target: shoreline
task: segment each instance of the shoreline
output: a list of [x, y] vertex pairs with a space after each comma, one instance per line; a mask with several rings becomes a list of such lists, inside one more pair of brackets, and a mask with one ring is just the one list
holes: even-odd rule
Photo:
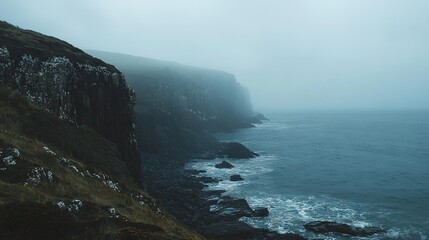
[[[152, 180], [144, 184], [151, 195], [161, 200], [166, 209], [180, 222], [202, 234], [207, 237], [217, 239], [275, 239], [294, 240], [307, 239], [297, 234], [289, 233], [283, 234], [266, 229], [256, 228], [238, 220], [242, 217], [264, 217], [258, 209], [252, 209], [245, 199], [233, 198], [227, 195], [222, 195], [226, 190], [204, 190], [208, 183], [218, 182], [221, 180], [210, 177], [203, 177], [198, 175], [202, 171], [185, 169], [186, 164], [193, 160], [192, 158], [184, 156], [148, 154], [142, 152], [143, 163], [142, 170], [145, 177]], [[261, 210], [265, 206], [260, 206]]]

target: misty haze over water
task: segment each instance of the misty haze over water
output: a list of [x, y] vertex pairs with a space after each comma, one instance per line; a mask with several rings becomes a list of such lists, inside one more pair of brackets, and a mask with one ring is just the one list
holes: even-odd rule
[[[203, 175], [219, 178], [225, 181], [209, 184], [208, 189], [226, 189], [228, 194], [237, 197], [245, 197], [252, 206], [269, 205], [270, 215], [266, 218], [247, 218], [245, 221], [259, 227], [265, 227], [276, 231], [287, 232], [292, 231], [311, 238], [323, 238], [327, 236], [306, 232], [301, 226], [310, 221], [325, 220], [348, 223], [354, 226], [383, 226], [388, 232], [384, 235], [358, 239], [428, 239], [429, 208], [427, 203], [429, 196], [429, 112], [420, 111], [290, 111], [288, 112], [266, 114], [271, 120], [254, 128], [245, 129], [232, 133], [217, 135], [221, 140], [241, 142], [258, 152], [261, 156], [251, 161], [234, 161], [235, 168], [229, 170], [217, 169], [212, 162], [198, 160], [189, 164], [190, 168], [208, 171]], [[246, 181], [240, 182], [229, 182], [228, 176], [235, 173], [240, 173]], [[350, 237], [332, 236], [328, 239], [350, 239]], [[218, 159], [216, 163], [224, 160]]]
[[195, 0], [175, 1], [162, 0], [152, 1], [105, 1], [87, 0], [65, 1], [48, 0], [36, 1], [15, 0], [1, 2], [0, 13], [3, 19], [24, 28], [31, 29], [59, 37], [81, 48], [110, 51], [173, 61], [191, 65], [224, 70], [235, 74], [239, 82], [249, 88], [255, 108], [259, 110], [270, 109], [400, 109], [429, 107], [429, 46], [429, 2], [422, 0], [407, 1], [403, 0], [329, 0], [323, 1], [303, 0], [281, 1], [274, 0], [262, 1]]
[[[282, 233], [291, 232], [311, 238], [326, 238], [304, 229], [306, 222], [325, 220], [348, 224], [355, 227], [379, 226], [383, 231], [371, 239], [428, 239], [429, 232], [429, 0], [287, 0], [187, 0], [115, 1], [79, 0], [69, 1], [47, 0], [34, 1], [18, 0], [0, 0], [0, 15], [3, 20], [25, 29], [30, 29], [60, 38], [118, 68], [137, 93], [137, 104], [133, 111], [132, 104], [126, 105], [130, 115], [137, 115], [137, 121], [127, 125], [132, 131], [127, 136], [137, 136], [140, 146], [147, 144], [148, 148], [138, 150], [155, 158], [175, 148], [190, 154], [198, 144], [214, 161], [194, 159], [185, 167], [194, 170], [205, 170], [199, 176], [222, 179], [210, 182], [204, 190], [226, 190], [226, 195], [245, 199], [252, 208], [267, 206], [269, 216], [239, 219], [251, 225]], [[203, 145], [208, 141], [217, 147], [222, 146], [210, 133], [224, 130], [232, 131], [215, 135], [220, 141], [241, 143], [261, 156], [237, 161], [231, 158], [219, 158], [216, 147]], [[254, 111], [266, 114], [269, 119], [251, 129]], [[226, 159], [235, 167], [226, 170], [214, 167]], [[233, 125], [235, 114], [246, 120], [245, 125]], [[163, 168], [165, 163], [154, 161], [153, 172]], [[239, 174], [243, 181], [230, 181], [232, 174]], [[203, 124], [211, 121], [220, 125], [209, 129]], [[329, 235], [330, 239], [350, 239], [341, 235]]]

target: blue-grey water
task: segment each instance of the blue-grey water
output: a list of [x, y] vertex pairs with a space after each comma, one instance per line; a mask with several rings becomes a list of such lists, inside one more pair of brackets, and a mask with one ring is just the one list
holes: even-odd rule
[[[317, 235], [305, 231], [302, 224], [317, 220], [328, 220], [347, 223], [357, 226], [380, 226], [387, 230], [387, 234], [377, 235], [367, 239], [426, 239], [429, 235], [429, 111], [318, 111], [313, 112], [287, 112], [266, 115], [270, 120], [253, 128], [240, 130], [233, 133], [217, 135], [220, 140], [241, 142], [262, 156], [249, 160], [228, 160], [236, 167], [232, 169], [217, 169], [213, 166], [222, 160], [196, 160], [187, 167], [206, 170], [205, 175], [224, 179], [220, 183], [209, 185], [208, 189], [227, 189], [226, 194], [247, 199], [251, 206], [268, 206], [270, 214], [267, 218], [247, 218], [240, 219], [255, 226], [262, 227], [281, 232], [295, 232], [311, 238], [320, 237], [327, 239], [346, 239], [337, 235]], [[228, 177], [233, 174], [243, 175], [245, 182], [230, 182]]]

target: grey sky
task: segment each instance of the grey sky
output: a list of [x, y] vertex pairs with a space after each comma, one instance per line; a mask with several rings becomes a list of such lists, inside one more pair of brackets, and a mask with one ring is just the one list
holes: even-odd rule
[[34, 30], [63, 39], [80, 48], [103, 50], [174, 61], [186, 64], [223, 70], [234, 73], [239, 81], [249, 88], [256, 109], [267, 108], [429, 108], [429, 0], [265, 0], [97, 0], [36, 0], [0, 0], [0, 18], [20, 27]]

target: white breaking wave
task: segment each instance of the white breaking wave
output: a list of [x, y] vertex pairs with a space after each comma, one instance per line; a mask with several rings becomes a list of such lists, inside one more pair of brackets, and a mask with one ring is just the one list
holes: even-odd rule
[[[270, 213], [268, 217], [262, 218], [242, 218], [241, 220], [255, 227], [265, 228], [282, 233], [291, 232], [297, 233], [310, 238], [321, 238], [329, 240], [362, 239], [373, 240], [382, 239], [391, 240], [395, 239], [423, 240], [427, 240], [427, 236], [418, 230], [413, 228], [407, 229], [399, 229], [393, 228], [388, 230], [386, 234], [363, 238], [353, 237], [347, 237], [336, 235], [320, 235], [308, 232], [304, 229], [303, 225], [308, 222], [324, 220], [350, 224], [355, 227], [380, 226], [377, 222], [370, 221], [374, 215], [386, 215], [387, 218], [389, 213], [377, 213], [373, 212], [369, 213], [364, 211], [365, 206], [354, 203], [331, 198], [326, 196], [314, 196], [279, 194], [268, 194], [261, 192], [253, 192], [250, 194], [240, 190], [246, 185], [251, 186], [256, 183], [251, 180], [259, 175], [270, 173], [274, 170], [267, 167], [269, 162], [277, 159], [277, 156], [262, 156], [254, 159], [244, 160], [221, 159], [209, 160], [195, 160], [187, 164], [186, 169], [205, 170], [200, 176], [207, 176], [220, 179], [220, 183], [208, 183], [207, 190], [226, 190], [225, 194], [246, 199], [251, 207], [263, 206], [268, 208]], [[229, 162], [235, 166], [231, 169], [221, 169], [215, 168], [215, 164], [225, 161]], [[229, 177], [234, 174], [239, 174], [246, 180], [237, 182], [229, 181]]]

